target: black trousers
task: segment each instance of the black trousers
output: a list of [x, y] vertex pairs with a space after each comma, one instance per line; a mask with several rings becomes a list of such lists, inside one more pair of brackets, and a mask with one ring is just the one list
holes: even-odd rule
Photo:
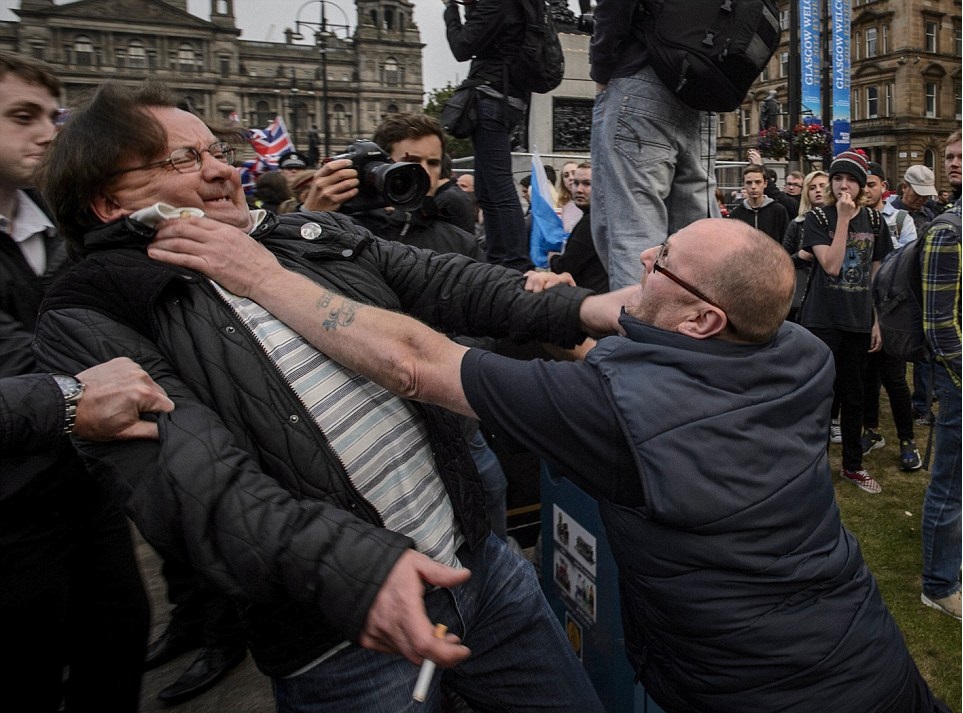
[[63, 703], [65, 711], [109, 713], [137, 711], [149, 619], [148, 603], [136, 563], [129, 525], [123, 514], [94, 479], [82, 472], [70, 477], [57, 476], [53, 481], [0, 503], [0, 630], [5, 662], [0, 668], [0, 711], [57, 711]]

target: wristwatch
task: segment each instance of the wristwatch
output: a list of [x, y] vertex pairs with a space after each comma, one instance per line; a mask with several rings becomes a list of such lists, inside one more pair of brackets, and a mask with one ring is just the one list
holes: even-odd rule
[[73, 376], [60, 374], [51, 374], [60, 389], [63, 395], [65, 402], [65, 419], [63, 433], [65, 435], [70, 435], [74, 429], [76, 418], [77, 406], [84, 392], [85, 385]]

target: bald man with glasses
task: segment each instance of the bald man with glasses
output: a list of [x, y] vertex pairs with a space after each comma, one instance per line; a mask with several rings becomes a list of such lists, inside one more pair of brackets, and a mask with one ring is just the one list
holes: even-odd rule
[[[843, 528], [835, 501], [826, 448], [834, 375], [832, 355], [822, 342], [795, 324], [784, 322], [794, 291], [794, 271], [786, 252], [766, 235], [738, 221], [705, 218], [641, 254], [641, 283], [606, 295], [609, 323], [622, 334], [601, 338], [582, 362], [523, 362], [458, 345], [411, 318], [359, 304], [289, 273], [256, 244], [221, 243], [226, 235], [163, 237], [148, 249], [153, 258], [202, 271], [238, 294], [245, 294], [278, 315], [324, 353], [399, 394], [483, 419], [502, 437], [521, 443], [597, 498], [619, 570], [627, 653], [648, 694], [668, 713], [696, 710], [738, 713], [748, 710], [875, 712], [894, 711], [948, 711], [923, 682], [851, 534]], [[214, 255], [231, 255], [230, 264], [211, 262]]]

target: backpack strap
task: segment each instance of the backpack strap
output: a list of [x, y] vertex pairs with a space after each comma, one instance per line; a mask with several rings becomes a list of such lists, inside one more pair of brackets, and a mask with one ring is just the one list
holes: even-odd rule
[[901, 209], [897, 211], [896, 215], [897, 239], [902, 233], [903, 226], [908, 213], [906, 210]]
[[825, 213], [822, 207], [815, 206], [811, 209], [814, 214], [821, 225], [828, 230], [830, 226], [828, 218]]

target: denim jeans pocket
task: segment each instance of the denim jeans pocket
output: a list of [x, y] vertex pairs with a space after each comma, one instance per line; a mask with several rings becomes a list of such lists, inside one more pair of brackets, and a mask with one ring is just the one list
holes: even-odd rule
[[643, 167], [663, 163], [673, 163], [673, 149], [668, 142], [659, 140], [661, 137], [639, 131], [639, 126], [620, 117], [613, 142], [613, 148], [635, 167]]

